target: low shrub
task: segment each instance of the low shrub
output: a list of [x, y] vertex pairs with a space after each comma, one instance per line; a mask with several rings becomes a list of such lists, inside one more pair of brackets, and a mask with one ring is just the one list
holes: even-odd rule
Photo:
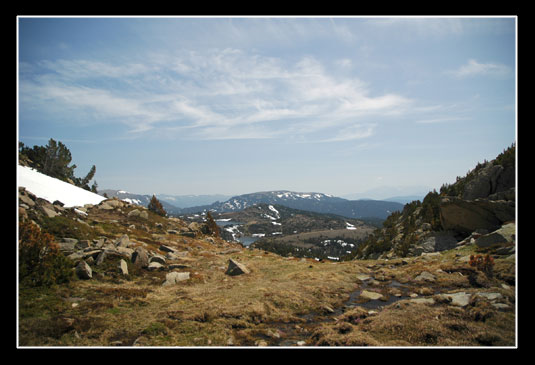
[[21, 222], [19, 226], [19, 283], [30, 286], [49, 286], [69, 282], [73, 276], [72, 266], [72, 262], [61, 254], [58, 246], [54, 241], [54, 237], [50, 234], [41, 232], [40, 228], [32, 222]]
[[475, 267], [478, 270], [486, 274], [488, 278], [489, 277], [492, 277], [493, 273], [494, 263], [494, 259], [488, 254], [483, 257], [482, 255], [471, 255], [470, 258], [469, 263], [471, 267]]

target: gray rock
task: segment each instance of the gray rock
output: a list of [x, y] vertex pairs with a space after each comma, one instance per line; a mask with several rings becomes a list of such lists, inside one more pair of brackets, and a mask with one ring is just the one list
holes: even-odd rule
[[82, 250], [90, 247], [91, 246], [91, 242], [88, 240], [81, 240], [76, 244], [75, 248], [79, 250]]
[[148, 267], [149, 263], [149, 260], [147, 251], [142, 247], [137, 247], [132, 255], [132, 263], [137, 266], [143, 268]]
[[58, 244], [61, 251], [74, 251], [77, 243], [78, 243], [78, 240], [73, 238], [63, 238]]
[[153, 261], [155, 262], [150, 262], [148, 266], [148, 270], [150, 271], [154, 271], [159, 270], [164, 268], [164, 267], [161, 263], [157, 262]]
[[491, 233], [481, 236], [475, 240], [476, 245], [481, 248], [485, 248], [494, 245], [499, 244], [503, 244], [511, 242], [515, 242], [516, 228], [515, 223], [510, 223], [503, 226], [497, 230]]
[[433, 298], [414, 298], [410, 299], [410, 302], [424, 304], [429, 304], [433, 305], [435, 302]]
[[178, 250], [176, 249], [168, 246], [161, 244], [163, 245], [160, 245], [159, 249], [162, 251], [167, 252], [174, 253]]
[[436, 296], [442, 299], [451, 300], [450, 304], [456, 306], [464, 307], [467, 306], [472, 295], [472, 294], [467, 293], [463, 292], [459, 292], [457, 293], [439, 294]]
[[137, 209], [135, 209], [131, 211], [126, 215], [130, 218], [131, 217], [138, 217], [140, 215], [140, 211]]
[[153, 255], [155, 256], [150, 257], [149, 262], [149, 263], [156, 262], [160, 263], [160, 264], [164, 265], [166, 264], [166, 260], [164, 256], [157, 254]]
[[56, 213], [54, 209], [46, 206], [41, 206], [40, 208], [43, 213], [48, 217], [51, 218], [55, 217], [59, 215], [60, 214]]
[[144, 219], [148, 219], [148, 212], [145, 210], [144, 210], [140, 212], [139, 217]]
[[410, 253], [414, 255], [414, 256], [418, 256], [424, 253], [430, 253], [442, 251], [451, 249], [457, 246], [457, 240], [454, 236], [453, 233], [449, 231], [443, 232], [434, 232], [426, 236], [417, 242], [415, 246], [409, 249]]
[[128, 235], [125, 234], [118, 239], [114, 243], [116, 247], [123, 247], [127, 248], [132, 245], [132, 243], [129, 239]]
[[24, 203], [30, 207], [31, 207], [35, 206], [35, 202], [27, 195], [25, 194], [19, 194], [19, 199]]
[[103, 201], [96, 207], [101, 210], [113, 210], [114, 208], [113, 206], [108, 204], [107, 201]]
[[90, 266], [83, 260], [82, 259], [76, 267], [75, 271], [77, 276], [81, 279], [87, 280], [92, 278], [92, 270]]
[[105, 200], [104, 203], [114, 208], [120, 208], [124, 206], [123, 202], [117, 199], [112, 199], [108, 200]]
[[365, 299], [372, 300], [378, 300], [382, 298], [383, 298], [383, 296], [382, 294], [371, 291], [364, 290], [360, 293], [360, 297]]
[[487, 293], [489, 292], [479, 292], [481, 293], [476, 293], [476, 296], [482, 297], [492, 301], [499, 299], [503, 297], [501, 293], [495, 292]]
[[234, 276], [244, 274], [249, 274], [250, 272], [246, 266], [232, 259], [229, 259], [229, 262], [227, 270], [225, 274], [232, 276]]
[[494, 165], [490, 164], [477, 172], [476, 176], [467, 183], [466, 183], [463, 194], [463, 199], [468, 200], [472, 200], [480, 198], [485, 198], [492, 194], [496, 192], [497, 184], [497, 180], [499, 176], [504, 170], [503, 166], [499, 165]]
[[505, 222], [515, 220], [515, 201], [492, 201], [485, 199], [480, 199], [469, 201], [454, 197], [442, 197], [439, 206], [441, 223], [444, 230], [449, 230], [467, 236], [476, 230], [481, 228], [493, 231], [497, 229]]
[[426, 271], [424, 271], [413, 280], [415, 281], [425, 281], [432, 282], [436, 281], [436, 277], [432, 274]]
[[127, 262], [123, 259], [121, 259], [119, 263], [119, 268], [121, 272], [121, 274], [125, 276], [128, 275], [128, 269]]
[[356, 277], [359, 281], [363, 282], [371, 279], [371, 276], [370, 276], [366, 274], [357, 274]]
[[176, 284], [182, 281], [185, 281], [190, 279], [190, 273], [188, 272], [177, 272], [173, 271], [175, 272], [171, 272], [166, 275], [166, 280], [163, 284], [163, 286], [175, 285]]
[[105, 259], [107, 254], [106, 255], [106, 250], [102, 250], [97, 257], [96, 262], [97, 267], [103, 263]]

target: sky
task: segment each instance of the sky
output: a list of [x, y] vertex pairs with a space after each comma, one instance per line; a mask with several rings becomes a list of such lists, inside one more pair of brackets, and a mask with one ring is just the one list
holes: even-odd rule
[[63, 142], [72, 153], [76, 176], [85, 176], [93, 164], [99, 189], [118, 189], [140, 194], [220, 194], [233, 195], [272, 190], [325, 193], [338, 196], [390, 188], [398, 195], [439, 189], [442, 184], [451, 183], [485, 160], [491, 160], [516, 141], [517, 18], [513, 17], [73, 17], [22, 17], [17, 22], [18, 56], [17, 138], [27, 146], [46, 145], [50, 138]]

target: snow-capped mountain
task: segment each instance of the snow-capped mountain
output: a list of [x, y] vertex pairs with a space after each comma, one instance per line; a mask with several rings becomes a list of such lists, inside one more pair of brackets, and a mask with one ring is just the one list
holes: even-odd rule
[[360, 200], [352, 201], [326, 194], [312, 192], [308, 193], [296, 192], [283, 190], [281, 191], [271, 191], [246, 194], [233, 197], [224, 202], [217, 202], [210, 205], [207, 205], [181, 209], [181, 214], [188, 214], [208, 210], [222, 213], [242, 210], [257, 204], [279, 204], [290, 208], [310, 211], [314, 212], [336, 214], [350, 218], [357, 218], [372, 217], [384, 219], [394, 211], [403, 209], [403, 205], [399, 203], [393, 202], [369, 200]]

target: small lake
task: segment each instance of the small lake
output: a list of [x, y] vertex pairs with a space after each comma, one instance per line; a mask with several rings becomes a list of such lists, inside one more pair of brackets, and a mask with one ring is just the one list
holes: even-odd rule
[[[250, 245], [261, 237], [246, 236], [242, 236], [240, 237], [236, 237], [236, 238], [242, 245], [246, 246], [246, 247]], [[216, 223], [218, 226], [223, 228], [227, 226], [231, 226], [242, 225], [243, 223], [237, 221], [227, 220], [216, 220]]]

